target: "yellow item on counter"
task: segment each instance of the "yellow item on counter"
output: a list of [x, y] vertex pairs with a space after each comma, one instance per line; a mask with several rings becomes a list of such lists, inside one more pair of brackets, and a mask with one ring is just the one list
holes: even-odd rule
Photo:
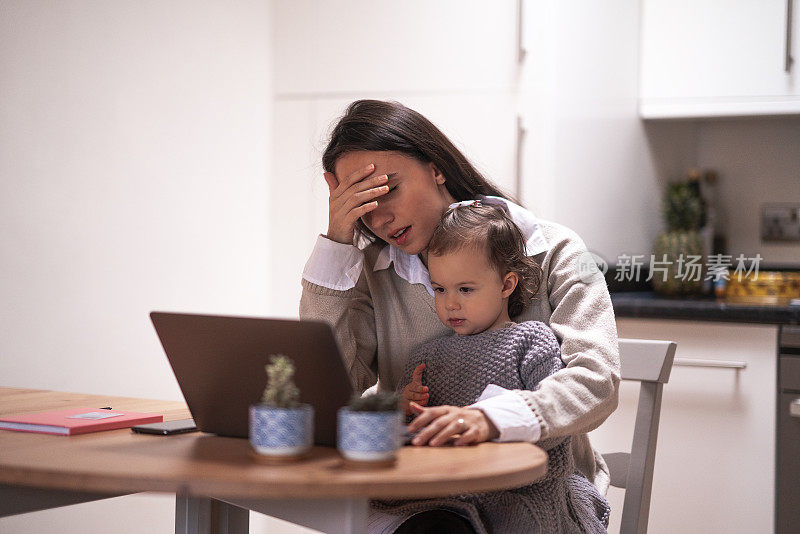
[[727, 284], [725, 300], [736, 303], [745, 303], [775, 305], [789, 305], [791, 300], [800, 298], [800, 273], [796, 272], [770, 271], [761, 271], [742, 275], [731, 273]]

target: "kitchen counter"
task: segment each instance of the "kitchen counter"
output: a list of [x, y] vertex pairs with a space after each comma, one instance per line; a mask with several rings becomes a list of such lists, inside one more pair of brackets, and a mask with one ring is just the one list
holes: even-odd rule
[[672, 319], [789, 325], [800, 325], [800, 305], [774, 306], [731, 303], [711, 297], [662, 297], [651, 291], [612, 292], [611, 297], [616, 317], [633, 318]]

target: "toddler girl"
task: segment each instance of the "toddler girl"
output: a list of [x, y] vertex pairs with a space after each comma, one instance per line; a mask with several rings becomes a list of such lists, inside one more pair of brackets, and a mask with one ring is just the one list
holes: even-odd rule
[[[480, 407], [489, 397], [511, 390], [535, 390], [541, 380], [563, 368], [559, 343], [551, 329], [542, 322], [528, 321], [517, 324], [509, 319], [522, 313], [537, 291], [542, 276], [540, 267], [527, 255], [523, 235], [504, 210], [504, 205], [485, 205], [479, 200], [462, 202], [451, 206], [434, 232], [428, 250], [428, 267], [435, 296], [436, 312], [441, 322], [453, 330], [454, 335], [437, 339], [418, 348], [411, 356], [405, 368], [402, 394], [407, 413], [419, 413], [423, 404]], [[467, 518], [476, 532], [605, 532], [610, 508], [594, 485], [576, 470], [571, 452], [571, 438], [567, 436], [538, 442], [549, 454], [547, 475], [535, 484], [510, 490], [420, 501], [373, 501], [373, 525], [383, 524], [387, 533], [402, 523], [399, 532], [412, 531], [413, 514], [434, 509], [449, 510]], [[467, 431], [453, 442], [462, 446], [476, 440]], [[437, 446], [436, 436], [427, 435], [422, 441]], [[452, 429], [443, 429], [442, 435], [452, 435]]]

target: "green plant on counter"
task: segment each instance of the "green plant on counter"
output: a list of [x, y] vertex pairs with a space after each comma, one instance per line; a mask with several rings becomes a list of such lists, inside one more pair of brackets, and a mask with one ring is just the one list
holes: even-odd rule
[[655, 260], [659, 262], [667, 261], [666, 280], [663, 273], [655, 273], [652, 279], [653, 287], [657, 293], [670, 296], [698, 294], [702, 292], [702, 269], [698, 280], [686, 276], [687, 263], [693, 256], [702, 266], [705, 252], [702, 237], [698, 231], [702, 223], [703, 213], [702, 201], [686, 182], [669, 184], [662, 204], [662, 212], [668, 231], [658, 236], [654, 245]]
[[664, 198], [662, 204], [662, 210], [665, 222], [669, 231], [687, 231], [698, 230], [702, 223], [703, 208], [701, 200], [688, 184], [682, 182], [669, 184]]
[[349, 410], [359, 412], [386, 412], [399, 410], [399, 395], [389, 392], [380, 392], [375, 394], [366, 396], [354, 396], [349, 404]]
[[262, 403], [271, 406], [278, 408], [295, 408], [298, 404], [299, 390], [294, 383], [293, 378], [295, 370], [294, 364], [290, 358], [284, 355], [279, 354], [270, 356], [271, 363], [265, 366], [268, 378], [267, 384], [262, 397]]

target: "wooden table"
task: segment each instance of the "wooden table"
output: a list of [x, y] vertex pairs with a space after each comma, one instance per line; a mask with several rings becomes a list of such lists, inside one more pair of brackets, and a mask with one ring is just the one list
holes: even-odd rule
[[[469, 447], [403, 447], [399, 452], [397, 464], [392, 468], [358, 470], [345, 466], [334, 448], [315, 447], [307, 460], [287, 465], [265, 465], [250, 459], [248, 440], [198, 433], [170, 436], [142, 435], [126, 429], [67, 437], [0, 430], [0, 517], [140, 492], [176, 493], [176, 532], [248, 532], [248, 510], [253, 510], [326, 532], [364, 532], [369, 498], [407, 498], [430, 497], [512, 488], [538, 480], [545, 473], [547, 456], [541, 449], [530, 443], [486, 443]], [[0, 387], [0, 416], [75, 407], [101, 407], [163, 414], [165, 421], [191, 417], [185, 403]]]

